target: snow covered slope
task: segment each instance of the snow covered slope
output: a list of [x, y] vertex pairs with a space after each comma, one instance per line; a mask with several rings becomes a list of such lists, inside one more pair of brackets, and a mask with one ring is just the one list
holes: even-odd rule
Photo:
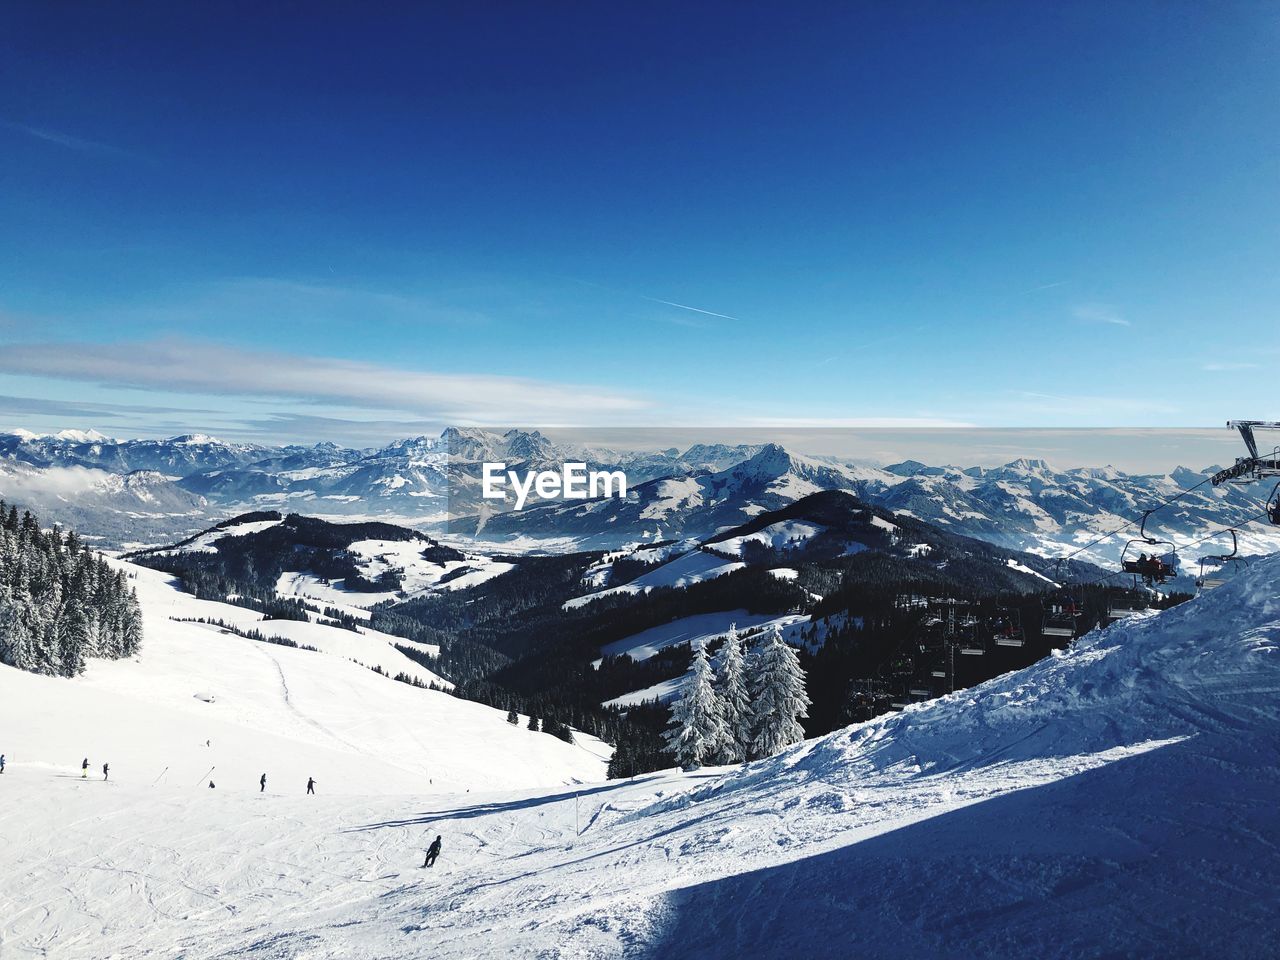
[[[374, 631], [356, 632], [324, 624], [262, 619], [258, 613], [229, 605], [196, 599], [178, 590], [166, 574], [124, 563], [133, 578], [144, 613], [144, 649], [134, 661], [92, 661], [85, 676], [72, 680], [43, 677], [0, 666], [0, 749], [10, 760], [52, 773], [70, 771], [87, 754], [97, 769], [107, 761], [121, 782], [191, 785], [213, 766], [218, 790], [253, 791], [263, 770], [289, 790], [314, 775], [327, 793], [375, 793], [554, 785], [603, 777], [608, 747], [580, 733], [578, 746], [507, 724], [504, 713], [439, 692], [416, 688], [373, 672], [375, 666], [393, 676], [401, 671], [422, 681], [448, 684], [392, 646], [409, 643]], [[187, 622], [199, 618], [226, 622], [237, 629], [284, 637], [315, 651], [247, 639], [207, 623]]]
[[[1092, 633], [1061, 654], [973, 689], [804, 744], [740, 770], [658, 775], [581, 789], [429, 798], [260, 797], [174, 785], [86, 784], [19, 761], [4, 776], [3, 830], [15, 868], [0, 873], [0, 943], [8, 949], [69, 957], [403, 958], [428, 957], [844, 958], [849, 957], [1273, 957], [1280, 884], [1280, 558], [1272, 556], [1216, 591], [1162, 614]], [[438, 833], [444, 836], [445, 855], [432, 871], [417, 870], [422, 843]]]
[[363, 540], [352, 543], [347, 549], [354, 559], [355, 569], [371, 582], [388, 573], [394, 573], [401, 585], [398, 589], [385, 591], [355, 591], [347, 589], [342, 581], [318, 577], [306, 571], [284, 572], [276, 583], [276, 592], [283, 597], [296, 597], [322, 605], [329, 605], [361, 617], [368, 617], [370, 608], [380, 603], [416, 597], [440, 590], [455, 590], [475, 586], [512, 569], [514, 564], [479, 554], [466, 554], [457, 559], [430, 561], [423, 558], [421, 542]]
[[743, 569], [746, 564], [728, 560], [710, 553], [694, 549], [637, 577], [633, 581], [569, 600], [563, 606], [567, 609], [578, 607], [605, 596], [632, 595], [647, 592], [656, 588], [685, 587]]

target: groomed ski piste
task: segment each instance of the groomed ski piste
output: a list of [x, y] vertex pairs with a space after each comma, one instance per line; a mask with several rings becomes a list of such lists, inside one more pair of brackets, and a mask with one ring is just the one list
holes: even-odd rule
[[[630, 781], [463, 791], [456, 780], [430, 788], [411, 773], [368, 777], [339, 795], [317, 754], [321, 795], [306, 797], [294, 781], [258, 796], [256, 780], [211, 791], [193, 779], [148, 782], [161, 758], [132, 757], [112, 783], [82, 782], [73, 766], [110, 720], [109, 704], [96, 699], [100, 673], [145, 665], [95, 663], [82, 681], [48, 680], [0, 671], [0, 746], [11, 760], [0, 782], [0, 956], [267, 958], [569, 958], [1274, 957], [1280, 897], [1280, 556], [1256, 561], [1227, 585], [1172, 610], [1094, 632], [1024, 671], [802, 744], [747, 767], [653, 774]], [[495, 780], [521, 774], [507, 765], [527, 744], [508, 752], [495, 735], [488, 747]], [[321, 725], [345, 695], [335, 687], [307, 715]], [[439, 834], [445, 851], [434, 868], [421, 869], [424, 846]], [[133, 723], [171, 737], [168, 712]], [[341, 735], [359, 748], [363, 734], [355, 716], [346, 716]], [[40, 693], [14, 707], [14, 691]]]

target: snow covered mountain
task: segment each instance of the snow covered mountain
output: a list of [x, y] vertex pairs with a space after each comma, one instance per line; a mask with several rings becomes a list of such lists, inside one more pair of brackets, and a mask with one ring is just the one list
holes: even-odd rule
[[472, 520], [451, 524], [451, 530], [494, 540], [572, 538], [580, 545], [591, 547], [617, 546], [630, 541], [655, 541], [676, 538], [704, 538], [767, 511], [777, 509], [821, 490], [856, 490], [876, 478], [876, 471], [796, 455], [775, 444], [765, 444], [745, 459], [721, 470], [705, 470], [633, 484], [626, 499], [545, 503], [491, 517], [482, 525]]
[[[818, 490], [845, 490], [896, 512], [1009, 547], [1050, 556], [1062, 554], [1134, 519], [1143, 510], [1203, 482], [1211, 471], [1179, 467], [1161, 475], [1129, 475], [1108, 466], [1057, 470], [1041, 460], [1018, 459], [997, 468], [932, 466], [911, 460], [879, 468], [798, 454], [777, 445], [694, 444], [685, 450], [631, 451], [557, 443], [537, 431], [448, 428], [438, 436], [406, 438], [375, 450], [354, 450], [331, 444], [279, 447], [227, 443], [199, 435], [160, 440], [112, 440], [81, 430], [43, 437], [27, 433], [0, 434], [0, 496], [31, 505], [58, 522], [75, 524], [111, 545], [175, 539], [229, 514], [261, 509], [380, 518], [508, 544], [613, 548], [640, 541], [707, 537]], [[590, 469], [624, 469], [632, 490], [626, 501], [535, 503], [519, 513], [493, 513], [494, 502], [480, 500], [480, 463], [501, 461], [518, 470], [557, 469], [566, 461], [584, 461]], [[1258, 513], [1269, 488], [1203, 485], [1179, 499], [1176, 509], [1154, 514], [1148, 531], [1181, 544]], [[1240, 546], [1243, 554], [1280, 549], [1280, 530], [1255, 524]], [[1084, 559], [1113, 564], [1125, 540], [1119, 536], [1090, 551]], [[1206, 553], [1226, 551], [1230, 544], [1214, 542], [1201, 548]]]
[[367, 621], [372, 607], [385, 602], [409, 599], [434, 592], [465, 589], [510, 571], [513, 565], [482, 554], [463, 552], [439, 543], [418, 531], [378, 521], [340, 523], [273, 511], [257, 511], [226, 520], [173, 546], [145, 549], [127, 557], [178, 575], [196, 592], [214, 590], [231, 580], [258, 599], [273, 598], [299, 601], [315, 611], [336, 610], [343, 615]]
[[[1093, 632], [1059, 655], [965, 691], [806, 742], [758, 764], [579, 786], [447, 795], [395, 796], [431, 774], [419, 757], [464, 746], [468, 729], [431, 735], [423, 710], [406, 708], [395, 724], [369, 723], [374, 691], [354, 713], [327, 705], [342, 689], [304, 672], [304, 652], [236, 660], [262, 668], [250, 677], [286, 732], [280, 742], [259, 734], [238, 698], [220, 723], [173, 678], [179, 670], [197, 673], [222, 639], [193, 636], [183, 650], [198, 666], [159, 656], [149, 688], [124, 679], [134, 664], [95, 664], [85, 685], [0, 671], [0, 728], [11, 732], [3, 782], [10, 868], [0, 874], [0, 938], [8, 948], [68, 957], [197, 955], [210, 958], [495, 956], [719, 958], [969, 957], [1270, 956], [1280, 897], [1280, 817], [1274, 799], [1280, 789], [1280, 557], [1268, 557], [1222, 588], [1172, 610]], [[73, 770], [83, 753], [114, 759], [112, 783], [82, 782]], [[419, 869], [422, 845], [443, 835], [445, 853], [432, 871]], [[493, 729], [523, 746], [568, 747], [518, 729]], [[286, 770], [264, 798], [255, 792], [258, 768]], [[320, 797], [303, 797], [299, 779], [319, 767]], [[207, 766], [225, 764], [215, 792], [204, 786]], [[398, 725], [401, 716], [420, 725], [414, 745]], [[48, 723], [21, 723], [37, 702]], [[161, 772], [175, 756], [191, 777]], [[360, 681], [396, 685], [353, 666]], [[355, 752], [383, 737], [391, 738], [368, 757]], [[349, 795], [325, 797], [335, 780]]]
[[[1137, 537], [1137, 524], [1129, 525], [1146, 509], [1178, 495], [1177, 507], [1153, 513], [1146, 532], [1180, 546], [1259, 513], [1270, 489], [1261, 485], [1213, 487], [1206, 482], [1213, 468], [1197, 472], [1181, 466], [1164, 475], [1129, 475], [1110, 467], [1055, 470], [1042, 460], [1019, 459], [997, 468], [930, 467], [913, 461], [879, 468], [802, 457], [770, 443], [750, 458], [721, 471], [658, 480], [632, 487], [628, 499], [547, 504], [489, 518], [478, 534], [492, 540], [549, 540], [565, 536], [584, 546], [610, 548], [637, 541], [710, 536], [818, 490], [844, 490], [892, 511], [1002, 546], [1050, 557], [1068, 553], [1107, 532], [1122, 529], [1128, 537]], [[1241, 554], [1258, 554], [1280, 549], [1280, 529], [1256, 523], [1242, 539]], [[1118, 535], [1081, 554], [1081, 560], [1114, 565], [1127, 539]], [[1203, 544], [1187, 561], [1202, 554], [1230, 552], [1230, 539]], [[475, 533], [476, 523], [454, 525], [461, 532]]]

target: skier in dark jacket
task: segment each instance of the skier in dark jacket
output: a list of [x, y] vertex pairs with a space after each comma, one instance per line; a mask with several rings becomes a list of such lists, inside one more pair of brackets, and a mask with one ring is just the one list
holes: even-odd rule
[[89, 767], [89, 762], [86, 756], [82, 763], [82, 778], [87, 778], [87, 771]]
[[105, 762], [103, 766], [104, 781], [108, 780], [109, 772], [109, 764]]
[[314, 788], [315, 782], [313, 778], [309, 777], [307, 783], [306, 793], [310, 795], [315, 793]]
[[433, 866], [441, 850], [442, 838], [438, 835], [428, 849], [425, 857], [423, 866], [424, 868]]
[[265, 789], [267, 778], [265, 773], [263, 773], [260, 778], [260, 792], [265, 792]]
[[3, 774], [5, 767], [5, 756], [2, 754], [0, 754], [0, 774]]

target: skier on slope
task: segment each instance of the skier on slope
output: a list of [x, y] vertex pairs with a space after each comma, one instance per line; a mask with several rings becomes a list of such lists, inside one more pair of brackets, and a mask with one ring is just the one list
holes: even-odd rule
[[103, 767], [104, 781], [108, 780], [109, 772], [109, 764], [104, 762]]
[[260, 776], [260, 792], [265, 792], [265, 788], [267, 779], [265, 772]]
[[307, 783], [306, 792], [309, 796], [315, 793], [314, 787], [315, 783], [314, 778], [309, 777]]
[[442, 837], [438, 835], [428, 849], [425, 856], [423, 867], [425, 868], [433, 866], [441, 850], [442, 842]]
[[5, 764], [5, 756], [2, 754], [0, 754], [0, 774], [4, 774]]
[[86, 756], [82, 763], [82, 778], [87, 778], [87, 771], [89, 767], [89, 762]]

